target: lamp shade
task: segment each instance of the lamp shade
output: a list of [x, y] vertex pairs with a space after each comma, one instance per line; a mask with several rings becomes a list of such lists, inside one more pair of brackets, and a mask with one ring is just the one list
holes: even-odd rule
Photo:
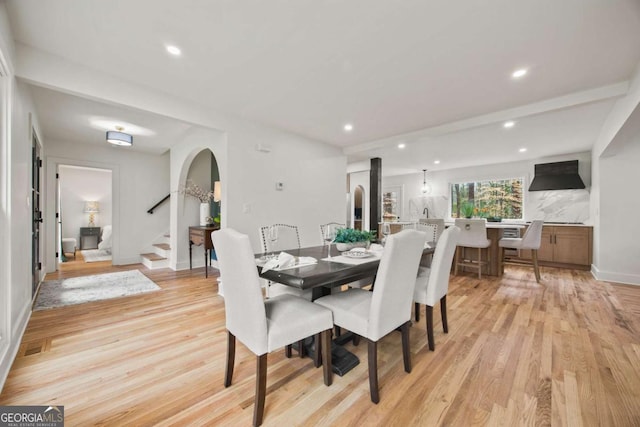
[[217, 202], [221, 201], [221, 182], [219, 181], [215, 181], [214, 184], [213, 197], [215, 202]]
[[124, 146], [133, 146], [133, 136], [122, 132], [116, 131], [106, 131], [106, 138], [107, 142], [115, 145]]
[[85, 201], [84, 206], [84, 213], [99, 213], [99, 202], [97, 201]]

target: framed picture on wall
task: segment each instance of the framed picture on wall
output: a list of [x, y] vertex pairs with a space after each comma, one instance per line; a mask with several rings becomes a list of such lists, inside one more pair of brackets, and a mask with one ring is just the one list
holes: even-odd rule
[[383, 221], [394, 221], [399, 219], [402, 217], [403, 195], [403, 188], [402, 184], [397, 186], [388, 186], [383, 188], [382, 199], [382, 213]]

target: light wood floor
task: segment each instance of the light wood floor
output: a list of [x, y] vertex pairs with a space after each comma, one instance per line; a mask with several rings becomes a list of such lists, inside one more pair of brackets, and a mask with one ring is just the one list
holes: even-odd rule
[[[269, 355], [265, 425], [335, 425], [374, 426], [563, 425], [640, 426], [640, 287], [614, 285], [594, 281], [588, 272], [543, 268], [543, 283], [537, 284], [530, 269], [509, 267], [504, 277], [478, 280], [471, 274], [452, 278], [449, 295], [449, 334], [445, 335], [436, 322], [436, 352], [427, 351], [424, 318], [411, 329], [413, 372], [404, 373], [399, 332], [385, 338], [379, 348], [380, 403], [374, 406], [369, 399], [365, 345], [347, 347], [360, 357], [361, 364], [342, 378], [335, 375], [332, 387], [323, 386], [322, 370], [313, 368], [310, 359], [285, 359], [282, 350]], [[234, 425], [250, 425], [252, 419], [255, 363], [254, 356], [239, 343], [233, 385], [226, 390], [223, 385], [225, 345], [224, 301], [218, 297], [214, 269], [206, 281], [203, 269], [191, 271], [147, 270], [140, 265], [115, 268], [106, 263], [85, 264], [80, 261], [68, 263], [48, 279], [137, 268], [157, 283], [163, 290], [153, 293], [33, 313], [20, 350], [0, 397], [0, 405], [39, 404], [64, 405], [67, 425]]]

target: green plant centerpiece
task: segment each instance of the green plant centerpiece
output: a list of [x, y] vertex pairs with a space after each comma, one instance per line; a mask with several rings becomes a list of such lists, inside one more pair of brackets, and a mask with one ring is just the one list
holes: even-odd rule
[[461, 214], [466, 218], [472, 218], [475, 208], [474, 204], [468, 201], [461, 205]]
[[358, 230], [351, 228], [341, 228], [337, 230], [335, 241], [336, 247], [339, 251], [346, 251], [356, 247], [367, 247], [375, 237], [375, 231], [370, 231]]

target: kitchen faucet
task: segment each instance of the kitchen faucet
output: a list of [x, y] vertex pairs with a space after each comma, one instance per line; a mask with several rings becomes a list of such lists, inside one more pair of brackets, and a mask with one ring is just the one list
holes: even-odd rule
[[423, 210], [423, 215], [427, 215], [424, 217], [428, 218], [429, 216], [429, 211], [427, 207], [426, 206]]

